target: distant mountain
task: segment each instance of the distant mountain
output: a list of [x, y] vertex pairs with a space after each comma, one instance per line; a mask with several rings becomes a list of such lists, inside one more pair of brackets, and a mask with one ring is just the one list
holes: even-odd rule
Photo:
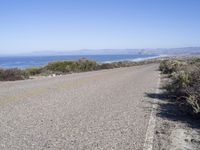
[[159, 54], [168, 55], [191, 55], [200, 54], [200, 47], [185, 47], [181, 48], [174, 48], [158, 49], [146, 50], [147, 54], [148, 52], [151, 53]]
[[35, 52], [24, 54], [18, 54], [18, 56], [46, 56], [71, 55], [117, 55], [121, 54], [126, 55], [139, 55], [137, 54], [144, 55], [166, 55], [200, 55], [200, 47], [184, 47], [182, 48], [166, 48], [148, 49], [150, 48], [144, 49], [105, 49], [93, 50], [89, 49], [75, 50], [62, 51], [58, 50], [46, 51]]
[[106, 55], [123, 54], [137, 54], [141, 52], [141, 50], [139, 49], [103, 49], [95, 50], [85, 49], [81, 49], [83, 50], [79, 50], [63, 51], [48, 51], [34, 52], [30, 54], [33, 55], [41, 55], [39, 56], [44, 55]]

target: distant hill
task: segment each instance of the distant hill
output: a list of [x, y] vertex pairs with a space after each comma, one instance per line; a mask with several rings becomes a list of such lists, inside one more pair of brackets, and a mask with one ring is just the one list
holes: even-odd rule
[[200, 54], [200, 47], [185, 47], [181, 48], [175, 48], [163, 49], [159, 49], [145, 50], [146, 54], [147, 53], [149, 52], [150, 53], [160, 54], [169, 55], [189, 55]]
[[165, 48], [149, 49], [151, 48], [143, 49], [104, 49], [94, 50], [90, 49], [74, 50], [62, 51], [58, 50], [46, 51], [35, 52], [24, 54], [17, 54], [20, 56], [52, 56], [61, 55], [116, 55], [122, 54], [127, 55], [137, 55], [139, 54], [144, 55], [142, 54], [149, 55], [147, 54], [152, 55], [200, 55], [200, 47], [185, 47], [181, 48]]

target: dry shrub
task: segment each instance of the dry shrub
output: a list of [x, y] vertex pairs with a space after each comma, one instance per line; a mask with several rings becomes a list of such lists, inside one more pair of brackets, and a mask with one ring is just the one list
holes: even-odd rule
[[195, 115], [199, 115], [200, 117], [200, 68], [195, 67], [196, 69], [192, 71], [190, 75], [191, 77], [191, 81], [190, 85], [186, 87], [186, 102], [190, 105], [192, 109], [192, 113]]
[[28, 74], [24, 71], [19, 69], [15, 69], [17, 68], [13, 69], [0, 69], [0, 81], [8, 81], [23, 80], [29, 78]]
[[189, 60], [191, 61], [186, 62], [170, 61], [166, 61], [162, 62], [160, 66], [160, 70], [164, 73], [170, 74], [170, 80], [168, 84], [165, 87], [169, 93], [175, 97], [178, 103], [181, 103], [180, 107], [184, 107], [185, 111], [187, 111], [195, 116], [196, 116], [200, 117], [200, 64], [195, 61]]

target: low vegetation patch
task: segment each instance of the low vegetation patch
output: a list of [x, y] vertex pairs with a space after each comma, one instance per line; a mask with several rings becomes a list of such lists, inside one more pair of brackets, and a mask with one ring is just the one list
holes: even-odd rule
[[42, 68], [29, 68], [27, 69], [26, 70], [27, 74], [31, 76], [37, 75], [42, 73]]
[[200, 117], [200, 63], [199, 59], [192, 59], [188, 60], [165, 60], [160, 63], [160, 70], [163, 74], [167, 74], [170, 79], [166, 86], [165, 87], [168, 92], [173, 96], [178, 104], [183, 108], [182, 110], [186, 111], [193, 115], [194, 116]]
[[45, 67], [46, 69], [55, 73], [65, 73], [80, 72], [96, 70], [98, 68], [98, 64], [96, 62], [87, 60], [81, 60], [77, 61], [63, 61], [50, 63], [46, 66]]
[[18, 69], [0, 69], [0, 81], [10, 81], [21, 80], [28, 79], [29, 77], [29, 76], [25, 71]]

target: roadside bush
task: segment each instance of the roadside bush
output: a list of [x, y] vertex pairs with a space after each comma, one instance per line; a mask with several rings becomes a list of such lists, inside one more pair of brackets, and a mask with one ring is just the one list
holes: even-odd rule
[[87, 60], [80, 60], [78, 61], [67, 61], [57, 62], [49, 63], [45, 68], [48, 70], [55, 72], [65, 73], [76, 72], [90, 71], [95, 70], [97, 69], [98, 65], [96, 62]]
[[[127, 61], [123, 61], [121, 62], [117, 62], [113, 64], [117, 67], [129, 67], [133, 66], [137, 64], [136, 62]], [[142, 63], [141, 61], [140, 63]], [[138, 65], [139, 65], [139, 64], [138, 63]]]
[[165, 60], [160, 63], [160, 68], [159, 66], [160, 71], [164, 74], [172, 74], [174, 72], [181, 71], [186, 65], [186, 63], [184, 62], [179, 61], [175, 60]]
[[8, 81], [23, 80], [29, 78], [28, 74], [26, 72], [22, 70], [16, 69], [6, 69], [6, 70], [4, 69], [0, 69], [0, 81]]
[[160, 69], [163, 73], [172, 74], [168, 77], [170, 77], [170, 81], [168, 83], [165, 88], [169, 93], [175, 97], [178, 103], [182, 104], [184, 104], [179, 106], [183, 106], [188, 109], [183, 110], [187, 111], [193, 115], [196, 116], [200, 117], [200, 66], [198, 65], [198, 61], [191, 61], [178, 63], [175, 65], [174, 61], [166, 61], [162, 63], [161, 64]]
[[191, 81], [190, 85], [186, 87], [186, 101], [191, 107], [192, 113], [195, 115], [200, 116], [200, 68], [198, 68], [194, 67], [197, 68], [193, 70], [190, 75], [192, 80]]
[[196, 86], [198, 87], [197, 89], [194, 87], [189, 87], [187, 90], [187, 94], [186, 101], [189, 107], [190, 107], [190, 111], [193, 115], [198, 116], [200, 116], [200, 91], [199, 89], [200, 85]]
[[30, 69], [26, 69], [26, 71], [29, 75], [33, 76], [36, 75], [41, 74], [42, 70], [42, 68], [28, 68]]
[[120, 62], [106, 63], [101, 64], [99, 67], [99, 69], [110, 69], [124, 67], [130, 67], [136, 65], [136, 63], [134, 62], [126, 61], [122, 61]]
[[98, 69], [110, 69], [117, 68], [111, 63], [104, 63], [100, 65]]
[[98, 66], [98, 64], [94, 61], [84, 60], [80, 60], [79, 59], [78, 64], [80, 71], [88, 71], [97, 70]]
[[173, 72], [171, 75], [171, 81], [168, 87], [168, 91], [175, 93], [177, 95], [184, 93], [182, 92], [183, 90], [184, 89], [189, 85], [191, 81], [191, 77], [189, 73], [184, 71], [180, 71], [176, 72]]
[[46, 67], [46, 69], [51, 71], [58, 72], [67, 73], [65, 72], [70, 72], [70, 67], [68, 67], [72, 65], [72, 62], [68, 62], [64, 61], [62, 62], [57, 62], [49, 63]]

